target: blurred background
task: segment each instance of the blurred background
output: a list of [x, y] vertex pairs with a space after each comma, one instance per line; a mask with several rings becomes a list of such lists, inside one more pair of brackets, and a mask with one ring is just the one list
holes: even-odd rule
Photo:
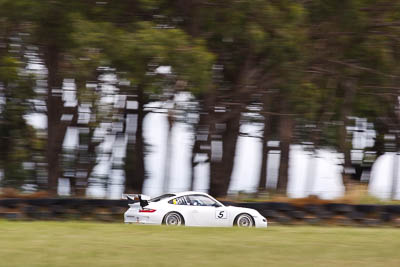
[[0, 186], [4, 196], [14, 193], [25, 194], [43, 192], [47, 195], [120, 199], [123, 193], [142, 193], [153, 196], [166, 192], [193, 190], [208, 192], [217, 198], [240, 196], [264, 199], [277, 195], [298, 198], [314, 196], [324, 199], [338, 199], [360, 191], [374, 201], [400, 199], [400, 62], [400, 0], [327, 0], [305, 1], [273, 0], [134, 0], [105, 1], [59, 0], [0, 0]]

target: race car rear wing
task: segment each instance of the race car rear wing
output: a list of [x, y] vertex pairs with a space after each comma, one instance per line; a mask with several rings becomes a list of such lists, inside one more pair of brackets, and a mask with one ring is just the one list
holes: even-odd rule
[[143, 208], [149, 204], [150, 197], [146, 195], [138, 194], [123, 194], [122, 197], [122, 199], [127, 199], [128, 201], [128, 205], [131, 204], [133, 204], [139, 202], [141, 207]]

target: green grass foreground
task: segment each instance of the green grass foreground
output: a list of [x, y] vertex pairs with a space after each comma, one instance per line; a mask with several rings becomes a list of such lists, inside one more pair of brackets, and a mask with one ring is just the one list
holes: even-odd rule
[[0, 221], [0, 266], [197, 266], [359, 266], [400, 266], [400, 229], [388, 228], [317, 227], [313, 226], [300, 226], [292, 227], [272, 226], [266, 229], [210, 228], [173, 228], [162, 226], [150, 226], [81, 222], [20, 222]]

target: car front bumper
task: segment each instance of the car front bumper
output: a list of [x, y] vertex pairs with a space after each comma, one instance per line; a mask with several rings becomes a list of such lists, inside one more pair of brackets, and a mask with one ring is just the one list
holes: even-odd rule
[[255, 225], [256, 228], [266, 228], [268, 225], [267, 219], [261, 216], [256, 216], [258, 217], [254, 217]]

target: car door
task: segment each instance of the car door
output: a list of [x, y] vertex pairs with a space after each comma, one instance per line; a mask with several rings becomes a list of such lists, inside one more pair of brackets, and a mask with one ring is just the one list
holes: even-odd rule
[[225, 207], [221, 207], [217, 202], [210, 198], [204, 195], [189, 195], [188, 198], [192, 211], [192, 216], [197, 226], [226, 226], [228, 219], [228, 213]]
[[191, 211], [192, 217], [194, 221], [196, 226], [208, 226], [212, 225], [213, 222], [212, 221], [214, 213], [212, 212], [216, 209], [214, 207], [204, 206], [198, 206], [196, 207], [192, 207]]

